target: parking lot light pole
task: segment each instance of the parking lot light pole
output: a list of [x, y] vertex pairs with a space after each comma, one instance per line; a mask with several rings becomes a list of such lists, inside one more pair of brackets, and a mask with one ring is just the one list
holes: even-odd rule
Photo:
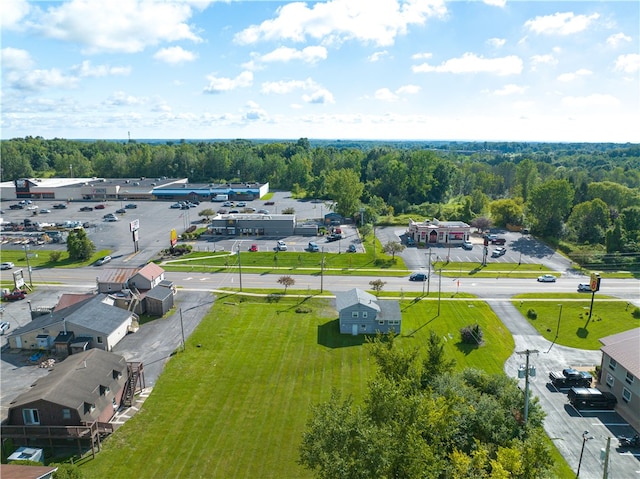
[[576, 475], [576, 478], [578, 478], [580, 473], [581, 464], [585, 447], [585, 443], [589, 440], [594, 438], [593, 436], [589, 436], [589, 432], [588, 431], [584, 431], [582, 435], [583, 439], [580, 457]]

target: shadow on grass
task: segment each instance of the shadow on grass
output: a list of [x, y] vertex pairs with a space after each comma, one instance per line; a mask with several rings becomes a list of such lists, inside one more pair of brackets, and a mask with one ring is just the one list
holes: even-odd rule
[[404, 335], [406, 337], [412, 337], [416, 333], [425, 327], [438, 318], [438, 315], [436, 315], [428, 321], [424, 323], [416, 329], [414, 330], [408, 334]]
[[479, 349], [480, 345], [470, 344], [459, 341], [459, 342], [455, 343], [455, 345], [458, 349], [460, 351], [466, 356], [470, 354], [474, 351], [478, 349]]
[[346, 334], [340, 334], [339, 327], [339, 320], [335, 319], [318, 326], [317, 333], [317, 344], [333, 349], [346, 347], [361, 346], [366, 342], [366, 335], [359, 335], [355, 336]]
[[583, 339], [587, 338], [589, 333], [586, 327], [581, 327], [577, 329], [576, 334], [578, 337]]
[[480, 272], [484, 269], [484, 267], [481, 263], [481, 265], [477, 266], [468, 273], [470, 276], [473, 275], [474, 275]]

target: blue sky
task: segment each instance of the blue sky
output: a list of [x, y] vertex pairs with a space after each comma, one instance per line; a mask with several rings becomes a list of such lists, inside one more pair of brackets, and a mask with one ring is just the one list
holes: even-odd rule
[[3, 139], [27, 136], [120, 139], [164, 138], [171, 139], [274, 138], [427, 140], [640, 142], [640, 3], [636, 1], [547, 1], [333, 0], [321, 2], [219, 1], [72, 0], [64, 2], [1, 0], [0, 7], [2, 49], [1, 126]]

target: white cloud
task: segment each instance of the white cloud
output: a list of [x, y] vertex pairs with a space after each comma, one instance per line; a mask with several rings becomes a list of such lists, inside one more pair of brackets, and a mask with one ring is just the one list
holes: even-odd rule
[[375, 99], [390, 102], [400, 100], [402, 95], [417, 94], [421, 90], [420, 86], [408, 84], [400, 87], [393, 92], [388, 88], [382, 88], [377, 90], [374, 94]]
[[293, 60], [300, 60], [306, 63], [313, 63], [327, 58], [327, 49], [322, 46], [310, 46], [300, 50], [283, 46], [278, 48], [275, 50], [260, 57], [259, 60], [266, 63], [271, 62], [287, 62]]
[[607, 45], [615, 48], [623, 42], [627, 42], [627, 43], [632, 41], [631, 37], [622, 33], [618, 33], [616, 34], [610, 35], [606, 40]]
[[558, 12], [552, 15], [534, 17], [536, 18], [527, 21], [524, 26], [533, 32], [538, 34], [559, 35], [568, 35], [581, 32], [587, 29], [593, 22], [599, 18], [599, 14], [595, 13], [590, 15], [576, 15], [571, 12], [560, 13]]
[[186, 50], [179, 46], [170, 47], [161, 49], [156, 52], [153, 57], [157, 60], [165, 62], [171, 64], [178, 64], [184, 62], [188, 62], [193, 61], [197, 58], [196, 54], [190, 51]]
[[410, 85], [406, 85], [402, 86], [396, 90], [396, 93], [400, 95], [405, 94], [414, 94], [418, 93], [421, 89], [421, 87], [416, 85], [408, 84]]
[[264, 109], [260, 108], [259, 104], [253, 101], [248, 101], [246, 105], [246, 109], [243, 114], [242, 117], [243, 120], [253, 122], [255, 121], [268, 120], [268, 114]]
[[432, 58], [433, 54], [431, 53], [424, 52], [422, 53], [417, 53], [413, 55], [412, 56], [411, 58], [415, 60], [425, 59], [429, 59]]
[[559, 62], [553, 55], [549, 54], [543, 55], [534, 55], [530, 58], [531, 66], [531, 70], [535, 71], [539, 65], [551, 65], [551, 66], [555, 65]]
[[286, 94], [296, 90], [315, 90], [320, 89], [319, 85], [310, 78], [303, 81], [301, 80], [281, 81], [275, 82], [264, 82], [261, 86], [261, 92], [267, 94]]
[[8, 47], [2, 49], [0, 52], [0, 57], [3, 71], [26, 70], [32, 67], [33, 62], [29, 53], [25, 50]]
[[145, 103], [146, 99], [136, 97], [129, 95], [122, 91], [115, 91], [105, 102], [106, 105], [115, 106], [126, 106], [137, 105]]
[[131, 67], [122, 67], [120, 66], [112, 67], [108, 65], [101, 65], [93, 66], [90, 61], [86, 60], [79, 65], [72, 67], [72, 70], [77, 71], [80, 77], [102, 77], [110, 75], [128, 75], [131, 71]]
[[503, 47], [506, 43], [506, 40], [502, 38], [494, 38], [487, 39], [486, 43], [491, 46], [495, 48], [499, 48]]
[[162, 42], [182, 40], [201, 41], [200, 37], [193, 32], [191, 27], [187, 22], [192, 14], [191, 6], [184, 2], [160, 2], [140, 0], [97, 1], [87, 0], [72, 0], [40, 12], [30, 26], [39, 33], [49, 38], [78, 43], [85, 46], [86, 53], [107, 52], [119, 52], [132, 53], [141, 51], [148, 47]]
[[0, 4], [0, 29], [14, 29], [19, 27], [19, 22], [26, 16], [27, 16], [31, 8], [27, 0], [3, 0]]
[[394, 101], [398, 100], [399, 96], [390, 91], [388, 88], [382, 88], [380, 89], [379, 89], [375, 92], [374, 96], [377, 100], [386, 101]]
[[333, 96], [328, 90], [324, 89], [320, 89], [308, 95], [307, 94], [303, 95], [303, 100], [308, 103], [316, 104], [320, 104], [335, 103]]
[[204, 88], [204, 92], [214, 94], [233, 90], [238, 88], [251, 86], [253, 82], [253, 73], [249, 71], [243, 71], [235, 78], [217, 77], [213, 75], [208, 75], [209, 85]]
[[621, 55], [616, 59], [615, 66], [615, 71], [621, 71], [625, 73], [634, 73], [640, 71], [640, 54], [624, 54], [626, 55]]
[[493, 91], [493, 94], [499, 96], [507, 96], [517, 94], [522, 94], [526, 91], [527, 87], [517, 85], [513, 84], [509, 84], [504, 86], [500, 89]]
[[487, 5], [499, 7], [503, 7], [507, 4], [506, 0], [483, 0], [483, 3], [487, 4]]
[[570, 82], [574, 81], [580, 77], [592, 75], [592, 71], [585, 69], [580, 69], [575, 72], [565, 73], [558, 76], [557, 80], [561, 82]]
[[77, 77], [64, 75], [59, 69], [54, 68], [49, 70], [39, 69], [18, 73], [9, 74], [7, 80], [9, 86], [19, 90], [38, 91], [53, 88], [60, 88], [67, 89], [77, 87], [78, 81]]
[[443, 0], [427, 0], [423, 1], [403, 0], [377, 0], [374, 9], [368, 0], [332, 0], [312, 4], [311, 9], [307, 4], [300, 2], [289, 3], [277, 9], [275, 18], [263, 22], [259, 25], [253, 25], [235, 35], [235, 41], [241, 44], [251, 44], [260, 41], [272, 41], [289, 40], [299, 42], [304, 41], [308, 38], [319, 39], [328, 42], [339, 42], [353, 40], [385, 46], [394, 44], [396, 36], [405, 34], [411, 25], [424, 25], [428, 18], [445, 16], [447, 10]]
[[513, 55], [500, 58], [489, 58], [480, 57], [475, 54], [467, 52], [460, 58], [449, 59], [438, 66], [433, 66], [426, 63], [412, 67], [413, 72], [423, 72], [452, 73], [456, 74], [463, 73], [490, 73], [502, 76], [521, 73], [523, 66], [522, 60], [518, 57]]
[[620, 103], [618, 99], [611, 95], [605, 94], [593, 94], [588, 96], [578, 97], [569, 96], [562, 99], [563, 105], [574, 107], [579, 107], [583, 108], [588, 107], [607, 107], [616, 106]]
[[372, 54], [367, 58], [369, 62], [376, 62], [380, 60], [382, 58], [389, 55], [388, 51], [384, 50], [383, 51], [379, 51], [375, 52]]

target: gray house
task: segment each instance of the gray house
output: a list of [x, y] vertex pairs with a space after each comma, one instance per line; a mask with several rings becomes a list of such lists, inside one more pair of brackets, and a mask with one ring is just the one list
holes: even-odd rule
[[392, 300], [379, 300], [373, 295], [362, 290], [356, 288], [348, 291], [336, 293], [336, 305], [339, 315], [340, 334], [364, 334], [387, 333], [392, 331], [399, 333], [401, 329], [401, 314], [398, 301]]

